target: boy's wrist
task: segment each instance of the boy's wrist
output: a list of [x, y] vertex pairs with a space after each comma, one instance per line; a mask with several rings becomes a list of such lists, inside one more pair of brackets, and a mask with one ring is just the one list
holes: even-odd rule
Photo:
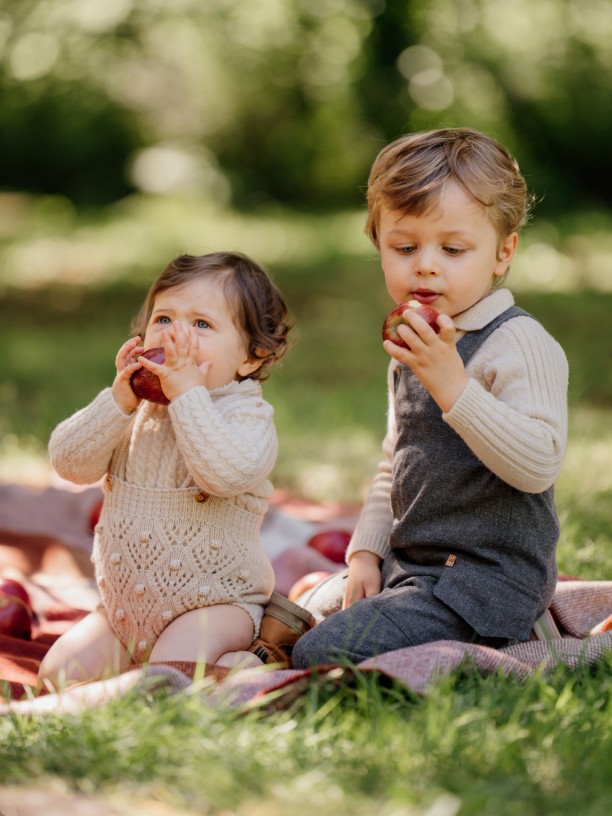
[[445, 413], [451, 411], [456, 402], [460, 397], [469, 381], [469, 377], [466, 375], [455, 382], [451, 382], [446, 385], [443, 390], [436, 394], [434, 398], [440, 409]]
[[382, 561], [382, 558], [377, 554], [368, 550], [358, 550], [351, 553], [348, 559], [349, 566], [354, 562], [379, 568]]

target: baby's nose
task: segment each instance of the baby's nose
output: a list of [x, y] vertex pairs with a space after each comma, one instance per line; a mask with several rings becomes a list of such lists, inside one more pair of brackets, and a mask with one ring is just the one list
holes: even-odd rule
[[172, 326], [173, 331], [173, 335], [176, 336], [176, 333], [182, 331], [187, 334], [189, 330], [189, 324], [188, 320], [174, 320]]

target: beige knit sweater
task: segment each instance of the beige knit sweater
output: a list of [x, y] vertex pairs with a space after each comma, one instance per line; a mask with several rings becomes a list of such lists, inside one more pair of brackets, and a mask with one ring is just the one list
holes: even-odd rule
[[[535, 319], [522, 316], [506, 321], [495, 331], [472, 357], [466, 367], [470, 380], [449, 412], [443, 414], [443, 419], [457, 432], [472, 451], [493, 473], [517, 489], [534, 493], [542, 492], [553, 484], [561, 468], [566, 448], [568, 364], [562, 348]], [[380, 462], [347, 553], [347, 562], [355, 551], [365, 550], [384, 558], [389, 549], [389, 538], [393, 522], [391, 503], [392, 470], [391, 461], [397, 437], [392, 384], [395, 363], [392, 359], [388, 371], [388, 387], [389, 401], [387, 431], [383, 443], [384, 460]], [[460, 337], [467, 332], [481, 329], [515, 302], [509, 289], [499, 289], [453, 319]]]
[[263, 398], [259, 383], [249, 380], [230, 383], [209, 392], [204, 386], [191, 389], [166, 407], [143, 401], [132, 415], [124, 414], [107, 388], [93, 402], [60, 424], [51, 435], [49, 447], [52, 464], [62, 477], [80, 484], [94, 483], [106, 475], [104, 506], [95, 533], [92, 559], [103, 604], [115, 633], [137, 659], [145, 659], [162, 630], [184, 611], [221, 603], [236, 603], [252, 616], [256, 634], [274, 583], [273, 569], [259, 542], [259, 529], [273, 488], [267, 478], [275, 462], [278, 447], [272, 408]]

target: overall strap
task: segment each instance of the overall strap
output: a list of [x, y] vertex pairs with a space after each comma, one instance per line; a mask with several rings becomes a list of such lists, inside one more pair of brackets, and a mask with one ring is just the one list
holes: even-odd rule
[[510, 319], [521, 316], [533, 317], [530, 314], [519, 307], [513, 305], [500, 314], [489, 323], [481, 329], [473, 331], [469, 331], [457, 342], [457, 350], [465, 364], [477, 350], [495, 330], [505, 322]]

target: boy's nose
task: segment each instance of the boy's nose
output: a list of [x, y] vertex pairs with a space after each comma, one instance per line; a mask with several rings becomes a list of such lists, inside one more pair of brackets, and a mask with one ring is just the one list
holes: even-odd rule
[[430, 276], [439, 274], [439, 266], [434, 252], [425, 250], [420, 253], [420, 254], [417, 260], [417, 264], [416, 273], [421, 276]]

